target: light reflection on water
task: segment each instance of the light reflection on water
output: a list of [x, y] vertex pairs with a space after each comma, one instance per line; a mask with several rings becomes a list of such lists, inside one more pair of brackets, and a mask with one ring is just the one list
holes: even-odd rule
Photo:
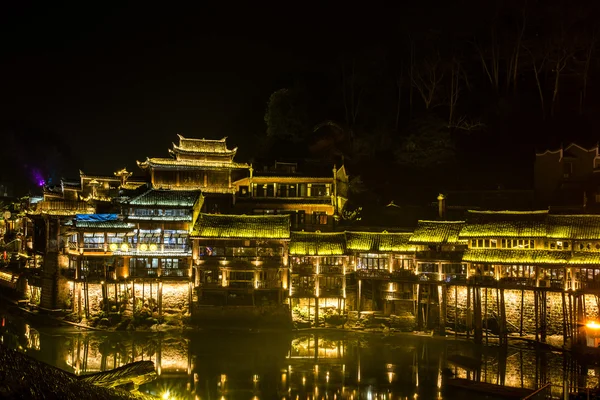
[[[364, 335], [344, 333], [319, 332], [297, 333], [195, 332], [181, 334], [163, 333], [95, 332], [49, 328], [36, 329], [19, 319], [4, 315], [0, 329], [2, 343], [13, 348], [17, 348], [42, 361], [73, 373], [80, 374], [109, 370], [134, 361], [150, 360], [155, 363], [159, 379], [141, 387], [141, 392], [178, 399], [386, 399], [449, 399], [464, 398], [465, 394], [454, 392], [445, 386], [445, 381], [453, 376], [514, 387], [535, 388], [546, 382], [553, 383], [552, 394], [557, 398], [563, 397], [563, 389], [577, 386], [596, 387], [600, 370], [586, 369], [562, 353], [538, 352], [524, 348], [503, 349], [479, 347], [467, 342], [408, 336], [385, 337], [378, 334]], [[474, 359], [477, 366], [469, 365]]]

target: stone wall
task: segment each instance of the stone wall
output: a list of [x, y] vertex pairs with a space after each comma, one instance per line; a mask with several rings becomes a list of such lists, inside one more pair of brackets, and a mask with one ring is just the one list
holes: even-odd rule
[[[504, 293], [506, 317], [509, 332], [519, 332], [521, 322], [521, 303], [523, 300], [523, 334], [535, 334], [535, 305], [534, 292], [530, 290], [507, 290]], [[473, 307], [471, 299], [470, 310], [467, 310], [467, 289], [463, 286], [453, 286], [448, 288], [447, 303], [447, 325], [453, 328], [457, 319], [459, 328], [464, 328], [466, 324], [471, 322], [473, 315]], [[562, 335], [563, 327], [562, 296], [560, 292], [546, 292], [546, 302], [547, 326], [546, 331], [547, 335]], [[482, 319], [494, 319], [498, 314], [498, 290], [481, 288], [481, 297]], [[595, 296], [587, 295], [585, 299], [586, 319], [592, 319], [597, 320], [599, 314]], [[542, 322], [538, 321], [538, 327]], [[568, 295], [565, 300], [568, 302]]]
[[188, 313], [189, 309], [189, 286], [188, 282], [164, 282], [162, 289], [162, 307], [163, 313], [168, 313], [172, 314], [177, 313]]

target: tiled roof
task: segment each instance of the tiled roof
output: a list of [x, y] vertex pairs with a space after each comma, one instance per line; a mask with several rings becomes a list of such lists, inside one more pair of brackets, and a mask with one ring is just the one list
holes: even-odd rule
[[289, 249], [289, 253], [292, 255], [309, 255], [313, 256], [344, 255], [346, 247], [346, 237], [344, 233], [296, 232], [292, 232]]
[[408, 242], [413, 233], [395, 233], [351, 232], [346, 232], [346, 244], [348, 250], [357, 251], [390, 252], [411, 252], [416, 250], [415, 245]]
[[599, 240], [600, 240], [600, 215], [548, 215], [548, 228], [547, 237], [557, 239]]
[[530, 211], [525, 212], [513, 211], [468, 211], [467, 221], [460, 233], [460, 238], [508, 237], [527, 238], [546, 237], [547, 225], [548, 210]]
[[527, 250], [482, 249], [469, 249], [464, 252], [462, 260], [469, 262], [503, 264], [532, 265], [540, 264], [545, 265], [566, 265], [571, 256], [570, 252], [566, 251]]
[[244, 163], [216, 161], [209, 161], [190, 159], [184, 159], [178, 160], [170, 158], [147, 158], [147, 160], [143, 162], [137, 162], [140, 168], [155, 167], [170, 169], [211, 169], [209, 170], [226, 168], [237, 169], [245, 169], [250, 168], [248, 164]]
[[420, 244], [457, 244], [461, 243], [458, 236], [461, 229], [464, 225], [465, 221], [423, 221], [419, 221], [415, 230], [409, 240], [409, 243]]
[[208, 238], [232, 238], [255, 239], [289, 239], [290, 235], [290, 220], [288, 215], [231, 215], [209, 214], [200, 214], [195, 223], [190, 236]]
[[236, 149], [231, 150], [227, 149], [226, 142], [227, 138], [223, 138], [219, 140], [204, 139], [190, 138], [186, 138], [181, 135], [178, 135], [179, 139], [179, 146], [173, 144], [174, 148], [189, 152], [212, 153], [235, 153]]
[[569, 261], [569, 265], [579, 265], [583, 266], [588, 265], [592, 265], [596, 266], [600, 264], [600, 252], [575, 252]]
[[191, 208], [198, 200], [201, 195], [200, 191], [163, 190], [158, 190], [152, 189], [130, 200], [127, 204], [134, 206], [161, 206], [170, 207]]
[[126, 182], [120, 186], [121, 189], [126, 190], [135, 190], [144, 185], [145, 185], [145, 182]]
[[325, 197], [309, 197], [301, 198], [279, 197], [275, 198], [257, 197], [242, 197], [236, 198], [236, 202], [252, 203], [263, 204], [307, 204], [307, 205], [318, 204], [331, 205], [332, 201], [330, 195]]
[[127, 230], [136, 228], [134, 224], [118, 220], [113, 221], [73, 221], [72, 227], [79, 228], [99, 230]]

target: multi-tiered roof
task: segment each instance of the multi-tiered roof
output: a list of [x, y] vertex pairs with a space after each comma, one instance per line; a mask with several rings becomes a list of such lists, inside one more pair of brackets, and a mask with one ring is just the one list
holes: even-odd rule
[[143, 169], [149, 169], [191, 170], [198, 169], [206, 170], [209, 169], [245, 169], [250, 167], [245, 163], [238, 163], [233, 160], [238, 148], [228, 149], [226, 143], [226, 138], [218, 140], [186, 138], [179, 134], [179, 145], [173, 144], [173, 148], [168, 151], [175, 157], [173, 158], [148, 158], [142, 162], [138, 161], [138, 166]]

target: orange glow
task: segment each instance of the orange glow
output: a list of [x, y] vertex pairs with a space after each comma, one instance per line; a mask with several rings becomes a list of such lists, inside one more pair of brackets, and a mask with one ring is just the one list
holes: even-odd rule
[[600, 324], [594, 321], [593, 321], [586, 323], [586, 327], [592, 329], [596, 329], [596, 330], [600, 329]]

